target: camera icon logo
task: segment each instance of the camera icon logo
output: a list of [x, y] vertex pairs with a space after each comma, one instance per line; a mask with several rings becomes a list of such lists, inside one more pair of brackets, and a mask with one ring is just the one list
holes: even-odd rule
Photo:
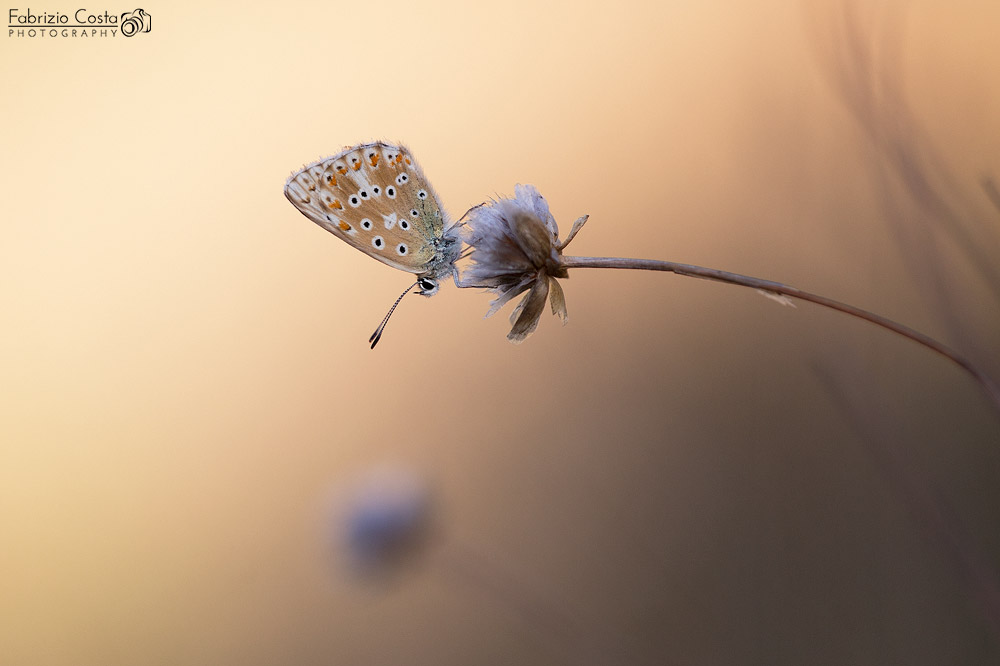
[[148, 33], [151, 29], [151, 16], [139, 7], [131, 12], [122, 13], [119, 28], [124, 36], [131, 37], [141, 32]]

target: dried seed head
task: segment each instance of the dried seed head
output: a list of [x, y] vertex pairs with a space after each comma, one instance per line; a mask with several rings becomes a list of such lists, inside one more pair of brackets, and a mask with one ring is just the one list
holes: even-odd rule
[[489, 288], [498, 295], [486, 316], [492, 315], [511, 299], [528, 291], [511, 316], [512, 329], [507, 338], [518, 344], [534, 331], [550, 292], [552, 311], [565, 322], [567, 317], [564, 295], [556, 279], [569, 277], [561, 263], [562, 251], [586, 220], [586, 216], [577, 220], [568, 239], [561, 243], [558, 238], [558, 228], [545, 200], [532, 185], [516, 185], [514, 199], [505, 198], [475, 207], [466, 213], [463, 233], [466, 242], [472, 249], [471, 257], [472, 263], [462, 274], [461, 286]]

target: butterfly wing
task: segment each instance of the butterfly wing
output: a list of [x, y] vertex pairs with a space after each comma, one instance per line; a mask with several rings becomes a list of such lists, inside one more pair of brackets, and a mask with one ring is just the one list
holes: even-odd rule
[[352, 146], [331, 157], [309, 164], [291, 176], [286, 183], [285, 194], [294, 206], [310, 219], [366, 254], [388, 265], [411, 273], [437, 276], [444, 272], [441, 265], [452, 263], [452, 241], [446, 242], [447, 256], [443, 256], [442, 239], [447, 235], [445, 214], [438, 198], [407, 148], [380, 142]]

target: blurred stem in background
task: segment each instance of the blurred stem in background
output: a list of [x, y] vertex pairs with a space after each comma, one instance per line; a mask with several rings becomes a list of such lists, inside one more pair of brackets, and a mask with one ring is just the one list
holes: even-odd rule
[[[820, 70], [855, 121], [872, 154], [870, 175], [883, 209], [886, 227], [895, 239], [908, 275], [904, 276], [934, 322], [945, 330], [948, 340], [968, 355], [954, 360], [973, 374], [996, 402], [996, 385], [984, 372], [999, 373], [995, 320], [975, 316], [1000, 310], [1000, 227], [996, 215], [1000, 210], [1000, 197], [995, 178], [986, 172], [978, 177], [979, 188], [968, 188], [923, 127], [905, 91], [907, 57], [903, 50], [908, 5], [889, 2], [845, 2], [819, 15], [812, 35]], [[871, 409], [878, 401], [877, 391], [861, 369], [847, 374], [840, 359], [835, 369], [830, 363], [818, 372], [833, 400], [861, 438], [883, 476], [905, 502], [927, 537], [951, 562], [969, 597], [975, 601], [995, 638], [1000, 636], [1000, 579], [995, 558], [986, 552], [963, 516], [952, 509], [946, 496], [934, 490], [933, 474], [920, 469], [898, 424]]]

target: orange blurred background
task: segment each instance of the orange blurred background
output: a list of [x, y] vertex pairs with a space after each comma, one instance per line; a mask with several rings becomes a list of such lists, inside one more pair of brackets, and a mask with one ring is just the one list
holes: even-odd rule
[[[145, 5], [152, 31], [129, 38], [0, 38], [3, 134], [0, 260], [0, 662], [7, 664], [111, 664], [985, 663], [1000, 660], [1000, 418], [966, 375], [907, 340], [807, 304], [785, 309], [751, 291], [663, 274], [577, 270], [564, 285], [571, 321], [563, 329], [547, 312], [534, 336], [516, 348], [505, 341], [508, 311], [483, 322], [490, 296], [446, 285], [434, 299], [405, 298], [376, 351], [365, 340], [410, 278], [354, 251], [300, 215], [281, 194], [286, 176], [303, 164], [368, 139], [403, 141], [414, 151], [452, 216], [526, 182], [540, 188], [565, 233], [576, 216], [591, 214], [572, 253], [670, 259], [778, 280], [879, 312], [941, 339], [1000, 376], [999, 205], [989, 197], [1000, 174], [1000, 5], [985, 3], [711, 2], [172, 4]], [[345, 480], [387, 460], [419, 470], [436, 488], [442, 534], [412, 574], [375, 591], [348, 580], [328, 542], [331, 499]], [[61, 0], [31, 11], [75, 11]]]

